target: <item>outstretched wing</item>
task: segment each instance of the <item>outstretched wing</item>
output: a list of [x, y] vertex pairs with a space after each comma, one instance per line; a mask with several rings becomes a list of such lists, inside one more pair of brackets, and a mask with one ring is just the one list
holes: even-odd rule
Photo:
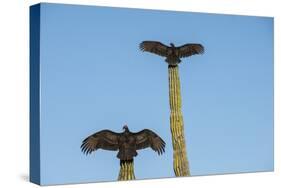
[[197, 54], [202, 54], [204, 53], [204, 49], [203, 45], [199, 44], [186, 44], [176, 48], [176, 50], [178, 54], [179, 58], [191, 56]]
[[142, 41], [144, 42], [140, 43], [139, 48], [140, 46], [140, 50], [153, 53], [158, 55], [166, 57], [168, 55], [168, 51], [171, 50], [170, 47], [169, 47], [165, 45], [160, 42], [154, 41]]
[[142, 149], [149, 147], [151, 147], [154, 151], [158, 152], [159, 155], [165, 152], [165, 143], [157, 134], [152, 131], [148, 129], [145, 129], [139, 132], [135, 133], [132, 134], [135, 136], [136, 140], [136, 146], [137, 150]]
[[82, 152], [86, 154], [86, 155], [100, 148], [102, 149], [109, 150], [118, 150], [119, 146], [118, 145], [118, 139], [120, 134], [118, 133], [113, 132], [109, 130], [102, 130], [90, 136], [83, 140], [81, 147]]

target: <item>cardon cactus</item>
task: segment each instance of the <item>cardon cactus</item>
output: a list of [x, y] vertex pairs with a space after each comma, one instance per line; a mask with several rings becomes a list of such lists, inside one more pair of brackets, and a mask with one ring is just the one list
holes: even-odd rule
[[178, 70], [178, 65], [174, 66], [169, 65], [169, 91], [170, 113], [170, 125], [172, 137], [173, 151], [174, 151], [173, 156], [173, 163], [174, 171], [176, 176], [190, 176], [189, 163], [187, 157], [187, 156], [184, 133], [184, 127], [183, 118], [181, 110], [181, 99], [180, 82]]
[[118, 180], [122, 181], [123, 180], [133, 180], [135, 179], [134, 168], [134, 164], [133, 160], [121, 160], [120, 163], [120, 169], [119, 173]]
[[174, 171], [176, 176], [190, 176], [190, 172], [185, 143], [184, 130], [183, 118], [181, 110], [181, 102], [180, 83], [178, 70], [178, 66], [181, 62], [181, 58], [185, 58], [194, 55], [204, 54], [204, 47], [202, 44], [194, 43], [188, 43], [177, 47], [172, 43], [168, 46], [158, 41], [144, 41], [140, 43], [139, 47], [141, 51], [152, 53], [166, 58], [164, 62], [168, 63], [169, 77], [169, 91], [170, 113], [170, 127], [172, 135], [173, 152], [173, 163]]

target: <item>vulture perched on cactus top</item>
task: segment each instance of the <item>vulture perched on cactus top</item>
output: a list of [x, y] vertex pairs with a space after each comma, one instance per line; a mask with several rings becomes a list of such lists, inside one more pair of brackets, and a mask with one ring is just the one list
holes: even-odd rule
[[134, 133], [130, 131], [126, 125], [123, 128], [125, 132], [118, 133], [108, 130], [103, 130], [93, 134], [88, 137], [82, 142], [81, 149], [86, 155], [98, 149], [110, 150], [114, 151], [118, 151], [117, 157], [121, 160], [126, 161], [133, 160], [133, 157], [137, 156], [137, 150], [138, 150], [150, 147], [160, 155], [165, 151], [165, 142], [155, 133], [149, 129], [145, 129], [139, 132]]
[[166, 57], [166, 59], [165, 61], [171, 65], [176, 65], [180, 63], [181, 62], [180, 58], [187, 57], [198, 54], [202, 54], [204, 53], [204, 49], [203, 45], [194, 43], [191, 43], [187, 44], [177, 47], [172, 43], [170, 43], [171, 47], [165, 45], [160, 42], [156, 41], [143, 41], [140, 45], [140, 50], [156, 54], [160, 56]]

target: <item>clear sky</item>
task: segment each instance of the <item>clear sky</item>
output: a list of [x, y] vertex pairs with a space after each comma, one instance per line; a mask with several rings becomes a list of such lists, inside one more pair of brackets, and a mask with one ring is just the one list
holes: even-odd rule
[[140, 150], [135, 160], [135, 174], [137, 179], [173, 177], [173, 156], [169, 123], [168, 76], [168, 68], [162, 57], [147, 53], [142, 53], [137, 47], [142, 40], [156, 40], [168, 44], [172, 41], [176, 46], [188, 43], [202, 43], [205, 47], [206, 53], [201, 56], [193, 56], [183, 60], [180, 66], [180, 73], [186, 141], [191, 173], [193, 176], [202, 175], [262, 171], [273, 171], [273, 18], [193, 13], [85, 6], [43, 4], [41, 8], [41, 139], [41, 184], [54, 184], [105, 181], [113, 181], [117, 179], [119, 168], [119, 161], [116, 157], [117, 152], [100, 150], [88, 156], [81, 153], [80, 146], [83, 139], [93, 133], [103, 129], [109, 129], [121, 133], [123, 124], [127, 123], [131, 131], [139, 131], [147, 127], [160, 135], [166, 141], [166, 153], [160, 157], [150, 149]]

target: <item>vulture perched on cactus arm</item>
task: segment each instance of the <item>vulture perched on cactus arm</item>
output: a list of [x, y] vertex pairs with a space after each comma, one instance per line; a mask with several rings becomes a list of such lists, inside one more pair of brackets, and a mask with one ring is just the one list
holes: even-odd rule
[[149, 129], [145, 129], [141, 131], [136, 133], [132, 132], [128, 129], [127, 125], [123, 126], [124, 132], [118, 133], [108, 130], [102, 130], [87, 137], [82, 143], [81, 148], [83, 153], [89, 154], [98, 149], [110, 150], [114, 151], [118, 151], [117, 157], [122, 161], [126, 161], [133, 160], [133, 157], [137, 156], [137, 150], [138, 150], [150, 147], [160, 155], [165, 151], [165, 142], [155, 133]]

